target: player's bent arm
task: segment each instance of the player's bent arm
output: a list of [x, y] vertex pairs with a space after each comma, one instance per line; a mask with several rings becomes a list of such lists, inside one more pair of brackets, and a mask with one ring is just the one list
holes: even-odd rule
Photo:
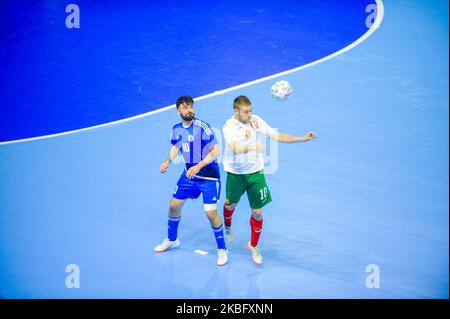
[[283, 133], [276, 133], [272, 135], [271, 134], [271, 138], [277, 141], [285, 143], [305, 142], [314, 139], [317, 135], [313, 132], [309, 132], [309, 133], [303, 136], [295, 136]]
[[200, 162], [194, 166], [191, 167], [187, 170], [186, 175], [189, 179], [192, 179], [202, 168], [211, 163], [219, 156], [220, 156], [220, 148], [218, 144], [215, 144], [211, 150], [205, 158]]
[[169, 165], [173, 160], [178, 154], [179, 152], [179, 147], [176, 145], [172, 145], [169, 151], [168, 157], [167, 157], [166, 161]]
[[236, 142], [231, 142], [229, 145], [232, 152], [236, 154], [243, 153], [247, 153], [251, 151], [259, 151], [259, 148], [263, 147], [259, 144], [244, 145], [240, 145]]
[[161, 165], [160, 168], [161, 173], [165, 173], [166, 172], [168, 167], [175, 157], [178, 155], [179, 151], [179, 147], [175, 145], [172, 145], [169, 151], [168, 157], [166, 159]]
[[205, 158], [200, 162], [196, 165], [199, 170], [211, 163], [215, 160], [220, 156], [221, 152], [220, 146], [217, 144], [215, 144], [211, 150]]

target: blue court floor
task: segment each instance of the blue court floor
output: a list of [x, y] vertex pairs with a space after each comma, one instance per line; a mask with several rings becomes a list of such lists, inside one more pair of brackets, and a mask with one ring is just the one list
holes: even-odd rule
[[[168, 205], [176, 182], [183, 169], [182, 163], [171, 166], [165, 175], [159, 174], [159, 166], [168, 153], [170, 129], [179, 119], [174, 108], [153, 108], [112, 116], [111, 120], [153, 111], [144, 116], [74, 133], [13, 143], [12, 134], [0, 144], [0, 295], [4, 298], [449, 298], [449, 186], [448, 1], [401, 1], [387, 0], [379, 3], [375, 25], [321, 56], [313, 56], [301, 63], [226, 85], [207, 91], [192, 87], [194, 97], [204, 96], [196, 101], [196, 115], [219, 130], [232, 114], [232, 100], [240, 94], [250, 96], [256, 113], [281, 132], [302, 135], [313, 129], [319, 136], [315, 142], [279, 145], [275, 169], [266, 176], [274, 201], [264, 209], [264, 225], [260, 242], [264, 263], [259, 267], [254, 265], [245, 247], [250, 235], [250, 208], [244, 196], [232, 219], [237, 237], [229, 246], [230, 260], [226, 266], [217, 268], [215, 241], [200, 200], [187, 202], [179, 228], [180, 247], [158, 255], [152, 250], [166, 235]], [[279, 79], [289, 80], [293, 87], [292, 95], [283, 101], [272, 99], [269, 87]], [[67, 265], [79, 266], [80, 288], [67, 288]], [[379, 270], [380, 288], [367, 288], [368, 265], [375, 265]], [[162, 107], [173, 104], [177, 96], [169, 95], [168, 100], [152, 104]], [[19, 138], [38, 137], [35, 132], [21, 132]], [[264, 79], [260, 78], [302, 66], [306, 67]], [[306, 65], [343, 49], [340, 53], [312, 65]], [[364, 11], [356, 17], [364, 22], [369, 14]], [[42, 135], [64, 132], [55, 127]], [[94, 125], [109, 122], [102, 116]], [[122, 65], [116, 64], [113, 72], [120, 72]], [[321, 2], [314, 1], [318, 15]], [[193, 252], [200, 249], [208, 253], [204, 255]], [[223, 186], [225, 174], [220, 163]], [[78, 124], [68, 130], [86, 127]], [[136, 105], [145, 101], [135, 98]], [[226, 195], [222, 186], [222, 202]], [[254, 80], [251, 84], [233, 87]]]

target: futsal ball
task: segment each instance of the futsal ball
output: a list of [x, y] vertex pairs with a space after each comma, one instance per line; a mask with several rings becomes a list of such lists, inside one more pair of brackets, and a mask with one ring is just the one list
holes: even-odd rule
[[292, 88], [289, 82], [285, 80], [281, 80], [272, 85], [271, 89], [271, 93], [273, 97], [277, 99], [282, 100], [286, 99], [292, 92]]

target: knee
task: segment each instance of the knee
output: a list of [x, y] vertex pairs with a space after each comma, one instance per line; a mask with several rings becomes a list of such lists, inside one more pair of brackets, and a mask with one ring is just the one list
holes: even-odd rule
[[172, 200], [169, 207], [171, 215], [177, 215], [181, 210], [182, 205], [181, 205], [176, 202]]
[[233, 203], [235, 204], [225, 204], [226, 209], [231, 210], [235, 209], [235, 208], [237, 205], [237, 203]]
[[260, 209], [252, 209], [252, 217], [257, 220], [261, 220], [262, 218], [262, 210]]
[[209, 210], [211, 211], [207, 211], [205, 212], [208, 218], [208, 219], [213, 220], [218, 217], [218, 213], [217, 210]]

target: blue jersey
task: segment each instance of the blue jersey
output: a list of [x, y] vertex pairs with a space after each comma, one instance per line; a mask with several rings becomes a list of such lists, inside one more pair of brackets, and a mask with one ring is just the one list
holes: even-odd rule
[[[209, 125], [201, 120], [194, 118], [194, 120], [189, 127], [184, 127], [181, 122], [173, 126], [171, 137], [171, 143], [179, 148], [186, 164], [186, 170], [202, 161], [210, 152], [217, 143], [215, 136]], [[216, 161], [213, 162], [202, 168], [196, 175], [197, 178], [216, 179], [220, 179], [220, 174], [219, 167]]]

